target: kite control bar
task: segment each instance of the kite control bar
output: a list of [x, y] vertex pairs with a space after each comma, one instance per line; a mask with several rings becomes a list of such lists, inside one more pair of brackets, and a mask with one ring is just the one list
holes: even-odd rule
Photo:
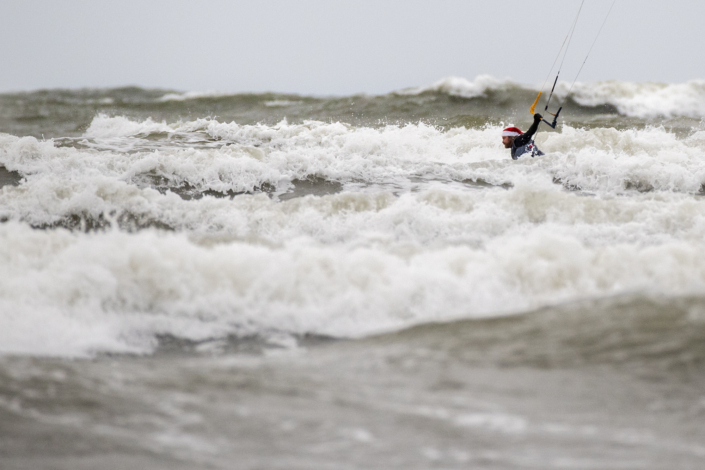
[[553, 122], [551, 123], [548, 121], [544, 119], [542, 119], [542, 121], [552, 128], [555, 129], [556, 127], [558, 118], [560, 113], [562, 109], [562, 107], [560, 107], [556, 113], [557, 114], [548, 113], [554, 116]]
[[[544, 119], [541, 120], [555, 130], [557, 123], [558, 118], [562, 108], [561, 106], [555, 114], [549, 112], [554, 118], [552, 123]], [[535, 114], [535, 108], [543, 92], [539, 92], [538, 96], [533, 104], [530, 109], [531, 114]], [[548, 107], [547, 103], [545, 110], [547, 111]], [[554, 87], [555, 89], [555, 82]], [[550, 96], [549, 99], [550, 102]]]

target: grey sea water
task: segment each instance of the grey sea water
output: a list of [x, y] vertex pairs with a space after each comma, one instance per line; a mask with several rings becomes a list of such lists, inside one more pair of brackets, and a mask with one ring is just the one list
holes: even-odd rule
[[556, 131], [542, 127], [536, 140], [546, 156], [513, 162], [499, 141], [503, 126], [528, 126], [535, 89], [480, 76], [474, 82], [453, 77], [428, 86], [378, 96], [314, 97], [274, 94], [247, 95], [146, 89], [54, 90], [0, 95], [0, 469], [311, 469], [461, 469], [702, 469], [705, 455], [705, 93], [703, 81], [672, 85], [621, 83], [578, 84], [572, 95], [558, 88], [564, 119]]

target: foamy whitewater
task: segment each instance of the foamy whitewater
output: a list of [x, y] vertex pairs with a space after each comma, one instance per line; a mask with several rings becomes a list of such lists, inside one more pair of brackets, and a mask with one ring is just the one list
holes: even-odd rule
[[[451, 77], [427, 86], [382, 95], [324, 98], [280, 94], [240, 95], [131, 88], [75, 91], [62, 90], [0, 95], [0, 353], [4, 355], [0, 404], [6, 414], [59, 427], [62, 417], [82, 423], [73, 432], [102, 428], [110, 442], [127, 432], [140, 434], [145, 443], [124, 444], [169, 458], [133, 461], [154, 469], [173, 465], [172, 457], [187, 468], [228, 468], [226, 453], [249, 456], [237, 468], [319, 468], [326, 462], [340, 462], [346, 447], [331, 447], [332, 460], [303, 460], [293, 467], [284, 450], [279, 464], [260, 465], [258, 444], [244, 448], [213, 439], [217, 431], [186, 431], [186, 424], [150, 425], [48, 411], [54, 399], [33, 405], [27, 380], [46, 380], [55, 391], [74, 367], [42, 358], [124, 358], [111, 380], [88, 361], [76, 367], [108, 387], [146, 372], [132, 370], [135, 354], [161, 370], [175, 367], [160, 351], [178, 350], [189, 362], [208, 354], [186, 374], [213, 367], [211, 379], [236, 363], [219, 362], [240, 349], [264, 351], [264, 366], [299, 378], [321, 368], [332, 384], [315, 392], [335, 394], [343, 371], [356, 376], [377, 362], [396, 364], [395, 353], [430, 364], [423, 376], [438, 368], [485, 367], [491, 382], [549, 388], [576, 379], [599, 394], [621, 378], [592, 378], [579, 364], [615, 367], [626, 362], [650, 375], [689, 370], [687, 381], [700, 382], [705, 361], [705, 80], [673, 85], [609, 82], [577, 84], [570, 95], [562, 84], [557, 101], [565, 107], [557, 132], [542, 126], [535, 142], [547, 155], [513, 161], [501, 144], [501, 129], [509, 124], [527, 128], [535, 89], [506, 79]], [[644, 397], [652, 406], [681, 407], [683, 421], [650, 428], [626, 397], [640, 389], [638, 382], [624, 385], [624, 422], [609, 424], [534, 415], [531, 407], [508, 415], [509, 399], [468, 411], [459, 396], [400, 403], [394, 412], [447, 423], [454, 428], [507, 436], [570, 436], [575, 448], [560, 443], [511, 451], [502, 448], [468, 451], [459, 442], [445, 447], [430, 437], [397, 435], [398, 442], [385, 444], [402, 453], [403, 441], [422, 450], [393, 464], [378, 452], [358, 468], [424, 468], [434, 462], [446, 468], [661, 468], [661, 462], [681, 462], [678, 468], [695, 468], [705, 449], [697, 439], [679, 440], [679, 432], [701, 437], [705, 397], [690, 388], [681, 388], [680, 405]], [[371, 446], [384, 430], [357, 423], [333, 431], [342, 441]], [[297, 351], [331, 341], [335, 345], [293, 364], [267, 363], [268, 351]], [[565, 376], [539, 374], [519, 382], [501, 372], [508, 364], [523, 368], [562, 364]], [[390, 407], [398, 398], [382, 394], [361, 402], [374, 409]], [[581, 391], [531, 391], [542, 396], [565, 395], [576, 411]], [[586, 450], [635, 442], [640, 451], [615, 450], [611, 456]], [[447, 381], [447, 390], [460, 390], [469, 370]], [[29, 454], [13, 453], [12, 468], [22, 468]], [[94, 392], [80, 381], [69, 387], [78, 395]], [[277, 425], [298, 427], [302, 419], [289, 416]], [[451, 359], [431, 364], [440, 346]], [[143, 392], [113, 392], [129, 402]], [[57, 364], [59, 376], [40, 371]], [[521, 466], [534, 454], [538, 466]], [[566, 451], [563, 460], [542, 459]], [[272, 403], [247, 406], [271, 410]], [[184, 409], [169, 416], [184, 420]]]

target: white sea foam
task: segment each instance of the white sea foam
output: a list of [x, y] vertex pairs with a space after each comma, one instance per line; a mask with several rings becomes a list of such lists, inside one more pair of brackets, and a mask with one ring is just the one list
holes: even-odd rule
[[264, 105], [268, 107], [286, 107], [294, 105], [301, 103], [301, 101], [283, 100], [272, 100], [270, 101], [266, 101], [265, 100]]
[[[244, 125], [207, 120], [170, 124], [98, 116], [86, 132], [86, 144], [104, 151], [78, 150], [54, 146], [52, 142], [40, 142], [32, 138], [0, 137], [0, 164], [27, 175], [79, 179], [91, 174], [127, 181], [143, 174], [151, 174], [177, 186], [186, 183], [200, 190], [233, 191], [251, 191], [264, 184], [285, 188], [292, 180], [318, 177], [337, 182], [400, 183], [418, 178], [456, 181], [481, 179], [492, 184], [515, 184], [526, 179], [561, 180], [565, 185], [593, 191], [621, 192], [629, 188], [697, 193], [705, 181], [705, 146], [699, 132], [688, 138], [681, 138], [661, 128], [619, 131], [612, 129], [579, 130], [564, 126], [562, 133], [539, 133], [537, 143], [549, 156], [511, 162], [498, 137], [501, 126], [490, 126], [480, 129], [457, 128], [445, 131], [422, 123], [379, 128], [353, 127], [339, 123], [306, 122], [302, 124]], [[140, 137], [152, 134], [180, 135], [178, 146], [163, 139], [153, 151], [141, 147]], [[199, 142], [198, 146], [188, 148], [189, 139]], [[155, 140], [144, 140], [152, 146]]]
[[399, 94], [418, 94], [429, 91], [436, 91], [466, 98], [475, 98], [485, 95], [487, 91], [500, 90], [505, 90], [520, 87], [517, 83], [507, 79], [498, 79], [489, 75], [479, 75], [472, 81], [462, 77], [451, 76], [442, 79], [429, 86], [416, 87], [403, 90], [396, 92]]
[[[86, 132], [80, 149], [31, 138], [0, 134], [0, 164], [25, 176], [21, 185], [0, 188], [0, 230], [0, 310], [0, 349], [4, 353], [78, 355], [98, 351], [149, 352], [160, 333], [196, 340], [235, 334], [308, 333], [355, 337], [430, 321], [508, 314], [572, 299], [644, 290], [659, 295], [705, 295], [705, 207], [696, 194], [705, 180], [703, 132], [682, 138], [661, 128], [634, 130], [564, 128], [562, 133], [540, 134], [538, 143], [549, 155], [513, 162], [499, 142], [499, 126], [444, 131], [424, 124], [370, 128], [318, 122], [249, 126], [205, 120], [172, 124], [98, 116]], [[284, 191], [309, 176], [340, 183], [341, 193], [279, 201], [264, 194], [185, 200], [170, 191], [156, 191], [154, 184], [174, 189], [186, 183], [197, 190], [250, 191], [267, 183]], [[129, 233], [114, 230], [88, 234], [63, 230], [32, 230], [28, 224], [51, 225], [75, 216], [97, 220], [125, 215], [176, 229], [176, 234], [145, 230]], [[182, 147], [169, 143], [177, 133], [182, 141], [207, 138], [209, 147]], [[140, 138], [161, 144], [154, 150], [139, 149]], [[478, 189], [477, 181], [511, 186]], [[583, 192], [565, 191], [578, 186]]]
[[277, 248], [238, 242], [205, 247], [190, 242], [185, 235], [143, 231], [132, 234], [121, 232], [73, 234], [60, 230], [36, 231], [15, 222], [0, 225], [3, 282], [0, 286], [1, 309], [0, 348], [4, 353], [71, 355], [102, 351], [151, 351], [157, 333], [197, 340], [233, 334], [266, 334], [271, 331], [354, 337], [430, 321], [504, 314], [575, 298], [641, 290], [657, 293], [705, 295], [705, 246], [700, 242], [675, 242], [649, 247], [622, 244], [591, 248], [571, 237], [557, 235], [548, 227], [539, 227], [527, 233], [497, 237], [485, 247], [453, 246], [402, 254], [378, 247], [322, 246], [297, 239]]
[[[569, 96], [581, 105], [592, 107], [602, 105], [612, 105], [623, 115], [642, 118], [651, 118], [661, 116], [670, 118], [678, 116], [696, 118], [705, 117], [705, 80], [700, 79], [677, 84], [649, 83], [641, 83], [620, 81], [588, 82], [576, 82], [571, 91], [571, 82], [559, 81], [554, 95], [564, 101]], [[466, 98], [474, 98], [485, 96], [489, 91], [528, 90], [538, 92], [540, 85], [523, 85], [508, 79], [499, 79], [486, 75], [481, 75], [472, 80], [453, 76], [442, 79], [429, 86], [418, 87], [400, 91], [399, 94], [417, 94], [428, 91], [436, 91]]]
[[[613, 81], [590, 83], [575, 83], [571, 96], [580, 104], [586, 106], [594, 106], [608, 104], [615, 106], [620, 113], [624, 115], [643, 118], [662, 116], [667, 117], [681, 116], [695, 118], [705, 117], [705, 80], [692, 80], [683, 84], [638, 83]], [[566, 98], [569, 88], [568, 84], [563, 82], [556, 90], [559, 97]]]
[[[218, 148], [163, 148], [149, 152], [97, 151], [55, 146], [51, 141], [0, 135], [0, 164], [23, 174], [27, 181], [19, 187], [6, 186], [0, 190], [0, 217], [40, 224], [54, 224], [71, 215], [95, 218], [126, 213], [176, 228], [201, 231], [217, 228], [225, 233], [244, 237], [252, 224], [248, 210], [261, 211], [278, 206], [265, 197], [185, 201], [173, 193], [161, 194], [149, 186], [152, 177], [165, 182], [166, 188], [177, 188], [185, 184], [200, 191], [251, 191], [267, 183], [285, 192], [294, 181], [314, 177], [342, 183], [343, 195], [310, 201], [310, 207], [378, 207], [381, 200], [375, 191], [364, 190], [369, 185], [378, 185], [384, 194], [390, 191], [433, 190], [443, 181], [445, 191], [465, 193], [448, 197], [464, 208], [514, 205], [523, 194], [582, 211], [596, 200], [567, 196], [554, 180], [570, 188], [578, 188], [611, 197], [633, 194], [607, 204], [619, 209], [641, 205], [637, 212], [655, 210], [663, 205], [691, 207], [691, 194], [699, 191], [705, 181], [705, 164], [702, 137], [697, 133], [683, 140], [662, 129], [616, 131], [612, 129], [579, 130], [566, 127], [561, 134], [540, 134], [539, 143], [549, 156], [512, 162], [498, 143], [498, 128], [440, 130], [423, 124], [375, 129], [314, 122], [301, 125], [251, 126], [204, 121], [172, 125], [134, 122], [123, 119], [98, 117], [93, 139], [120, 148], [121, 143], [156, 128], [158, 132], [200, 132], [218, 138]], [[514, 185], [517, 191], [473, 191], [472, 181]], [[682, 194], [635, 197], [633, 189], [665, 191]], [[526, 207], [519, 214], [512, 210], [512, 220], [522, 221], [535, 208]], [[421, 197], [413, 196], [412, 206], [424, 203]], [[281, 206], [284, 211], [299, 203], [293, 202]], [[401, 207], [400, 201], [383, 205]], [[322, 238], [329, 236], [323, 229]], [[365, 194], [350, 194], [362, 190]]]
[[230, 95], [229, 94], [212, 90], [208, 91], [191, 91], [179, 93], [170, 93], [166, 94], [159, 99], [161, 101], [184, 101], [193, 99], [208, 98], [216, 98]]
[[60, 177], [43, 178], [21, 187], [4, 187], [0, 193], [0, 217], [28, 222], [34, 225], [51, 225], [73, 216], [96, 220], [128, 214], [144, 224], [155, 223], [190, 232], [205, 240], [247, 240], [279, 244], [298, 237], [306, 237], [321, 243], [377, 243], [389, 245], [398, 242], [443, 245], [449, 243], [483, 244], [501, 234], [525, 232], [537, 224], [552, 223], [555, 230], [594, 244], [635, 241], [650, 244], [676, 239], [698, 239], [705, 236], [705, 207], [692, 196], [673, 193], [658, 193], [620, 197], [587, 197], [567, 192], [551, 182], [532, 181], [520, 183], [511, 191], [497, 189], [480, 191], [432, 184], [396, 197], [391, 191], [348, 192], [320, 197], [311, 196], [278, 202], [262, 194], [231, 199], [207, 196], [199, 200], [184, 200], [170, 192], [162, 194], [152, 188], [139, 188], [126, 182], [100, 176], [82, 181], [66, 181]]
[[[588, 198], [562, 192], [556, 188], [539, 188], [523, 185], [512, 191], [472, 192], [429, 189], [396, 197], [389, 193], [360, 194], [350, 193], [320, 197], [309, 197], [278, 203], [261, 196], [245, 197], [238, 201], [204, 200], [192, 205], [180, 202], [158, 212], [157, 220], [175, 227], [189, 229], [195, 232], [250, 238], [276, 243], [299, 237], [307, 237], [323, 243], [376, 243], [390, 245], [401, 243], [445, 245], [449, 242], [481, 245], [500, 235], [526, 232], [538, 224], [554, 224], [554, 230], [593, 244], [639, 241], [648, 245], [674, 239], [696, 240], [705, 236], [705, 210], [699, 201], [674, 195], [661, 195], [614, 199]], [[195, 205], [199, 211], [197, 216], [187, 216]], [[150, 211], [149, 216], [155, 217], [155, 211]]]
[[[237, 97], [239, 95], [235, 93], [229, 93], [214, 91], [188, 91], [190, 92], [174, 93], [169, 93], [159, 98], [159, 101], [184, 101], [207, 98]], [[264, 101], [262, 104], [267, 107], [286, 107], [302, 103], [300, 102], [302, 101], [281, 99], [272, 100]]]
[[164, 122], [155, 122], [150, 118], [140, 122], [133, 121], [122, 116], [111, 117], [104, 114], [100, 114], [94, 118], [84, 134], [86, 137], [95, 138], [119, 138], [131, 136], [144, 136], [157, 133], [164, 133], [173, 132], [174, 130]]

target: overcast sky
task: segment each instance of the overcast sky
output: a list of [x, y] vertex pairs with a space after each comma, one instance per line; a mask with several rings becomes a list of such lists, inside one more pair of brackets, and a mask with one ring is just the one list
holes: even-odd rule
[[[580, 5], [580, 0], [373, 0], [271, 0], [119, 0], [0, 0], [0, 91], [133, 85], [201, 91], [272, 91], [317, 94], [383, 93], [412, 86], [426, 85], [451, 74], [471, 79], [482, 73], [527, 84], [542, 83]], [[584, 81], [619, 80], [675, 83], [705, 77], [705, 63], [701, 49], [705, 43], [705, 0], [618, 0], [580, 78]], [[562, 77], [573, 79], [613, 0], [586, 0]]]

